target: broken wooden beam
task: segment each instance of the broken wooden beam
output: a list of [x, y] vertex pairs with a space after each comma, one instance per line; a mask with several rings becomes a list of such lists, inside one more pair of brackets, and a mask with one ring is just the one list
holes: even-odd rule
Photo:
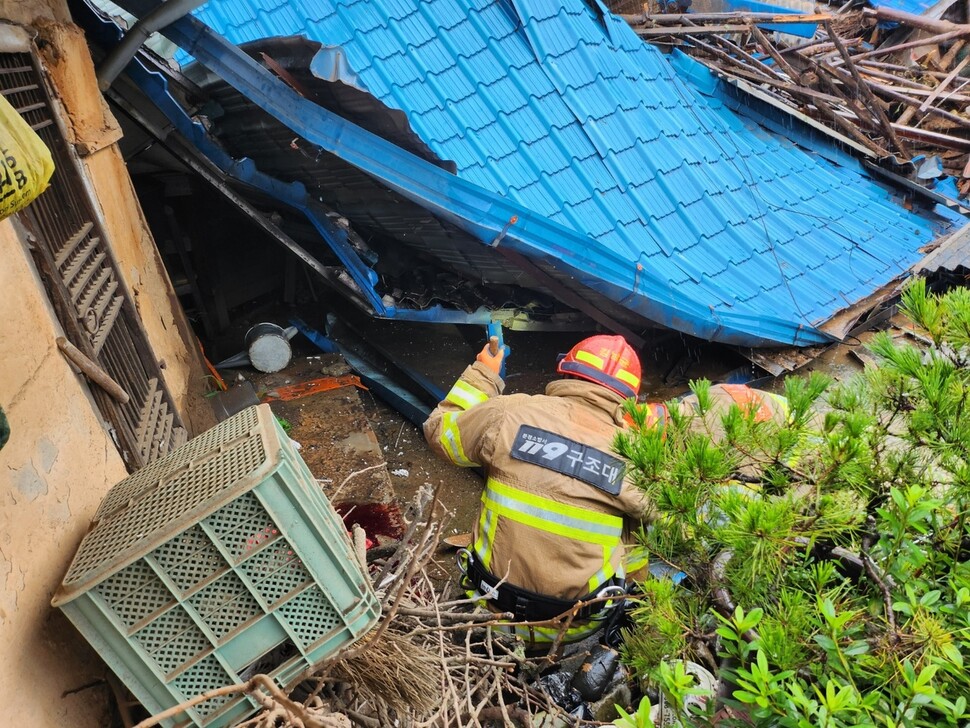
[[[909, 106], [917, 106], [918, 110], [922, 110], [920, 101], [897, 90], [883, 84], [872, 83], [867, 86], [872, 90], [881, 93], [896, 101], [903, 103]], [[927, 107], [925, 113], [945, 119], [965, 129], [970, 130], [970, 118], [964, 117], [944, 110], [934, 106]]]
[[827, 103], [838, 104], [844, 103], [842, 99], [825, 93], [801, 87], [788, 81], [759, 75], [739, 63], [739, 67], [730, 69], [723, 67], [715, 66], [712, 70], [719, 71], [729, 76], [735, 76], [754, 83], [765, 84], [794, 95], [806, 98], [813, 101], [818, 99]]
[[871, 112], [860, 99], [861, 94], [857, 92], [853, 93], [846, 93], [846, 90], [854, 90], [854, 82], [850, 79], [849, 88], [845, 90], [846, 80], [835, 73], [829, 65], [812, 57], [807, 57], [802, 54], [796, 54], [796, 58], [814, 72], [818, 80], [818, 84], [826, 89], [828, 93], [840, 99], [843, 106], [852, 111], [860, 123], [866, 124], [870, 123], [870, 118], [877, 123]]
[[[858, 64], [860, 72], [863, 76], [897, 83], [911, 89], [918, 89], [926, 91], [927, 93], [931, 92], [933, 87], [920, 83], [911, 79], [876, 69], [860, 63]], [[831, 64], [834, 66], [838, 64]]]
[[677, 36], [711, 34], [738, 34], [748, 32], [747, 26], [739, 24], [731, 25], [661, 26], [647, 28], [634, 28], [635, 33], [642, 38], [654, 38], [664, 36]]
[[963, 151], [970, 151], [970, 139], [963, 138], [913, 127], [896, 124], [893, 124], [894, 129], [902, 136], [910, 139], [945, 148]]
[[814, 54], [828, 51], [833, 49], [834, 45], [830, 42], [825, 40], [812, 40], [802, 44], [790, 46], [779, 50], [782, 55], [786, 55], [791, 53], [798, 54], [802, 54], [809, 53]]
[[764, 51], [768, 53], [782, 71], [787, 74], [791, 80], [797, 82], [800, 77], [799, 73], [795, 71], [785, 58], [780, 54], [774, 46], [757, 25], [752, 22], [749, 25], [751, 32], [758, 41]]
[[867, 148], [878, 158], [889, 156], [889, 152], [867, 136], [853, 123], [839, 115], [832, 106], [823, 102], [815, 102], [812, 108], [823, 117], [840, 129], [853, 140]]
[[857, 63], [861, 60], [877, 56], [886, 55], [916, 47], [938, 44], [964, 36], [970, 35], [970, 25], [965, 26], [957, 26], [957, 29], [933, 36], [890, 46], [884, 46], [852, 56], [852, 60]]
[[970, 25], [963, 25], [944, 20], [940, 20], [882, 6], [875, 8], [867, 8], [863, 10], [863, 15], [874, 18], [881, 22], [895, 22], [913, 28], [939, 34], [949, 33], [955, 30], [963, 29], [966, 34], [970, 34]]
[[945, 79], [943, 79], [933, 92], [923, 103], [919, 108], [918, 111], [925, 114], [929, 107], [955, 78], [967, 65], [970, 60], [970, 55], [968, 55], [956, 66], [952, 70]]
[[[748, 69], [736, 59], [729, 59], [740, 67], [728, 68], [706, 63], [711, 70], [742, 82], [766, 85], [802, 100], [804, 107], [798, 107], [790, 100], [775, 93], [771, 97], [795, 112], [812, 115], [813, 110], [825, 120], [836, 127], [853, 141], [861, 145], [877, 157], [888, 156], [889, 152], [860, 131], [857, 125], [839, 115], [835, 108], [846, 103], [844, 98], [832, 96], [779, 79], [762, 77]], [[866, 123], [870, 120], [855, 116], [860, 123]]]
[[825, 22], [824, 26], [830, 39], [835, 45], [845, 64], [856, 83], [861, 93], [865, 96], [871, 111], [875, 114], [893, 146], [904, 159], [908, 159], [912, 156], [908, 148], [900, 139], [893, 128], [879, 100], [875, 98], [870, 87], [861, 77], [851, 57], [841, 39], [833, 30], [830, 22]]
[[[764, 12], [730, 12], [728, 13], [665, 13], [634, 15], [619, 15], [629, 24], [633, 26], [640, 26], [650, 22], [663, 24], [676, 25], [694, 24], [707, 22], [716, 23], [734, 23], [745, 24], [752, 21], [762, 24], [779, 24], [822, 23], [833, 18], [832, 14], [780, 14]], [[635, 32], [642, 29], [634, 27]]]
[[900, 73], [912, 73], [917, 72], [922, 76], [931, 77], [937, 79], [942, 79], [946, 77], [946, 73], [937, 71], [923, 67], [919, 68], [908, 67], [903, 65], [866, 59], [857, 60], [857, 65], [867, 68], [883, 69]]
[[[746, 51], [736, 44], [725, 38], [715, 35], [710, 40], [724, 48], [729, 55], [733, 53], [739, 55], [760, 71], [778, 80], [784, 80], [784, 78], [778, 71]], [[794, 80], [798, 77], [790, 76], [791, 79]]]

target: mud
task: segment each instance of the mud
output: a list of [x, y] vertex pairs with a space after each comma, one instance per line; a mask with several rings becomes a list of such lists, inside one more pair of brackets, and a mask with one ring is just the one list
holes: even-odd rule
[[346, 386], [285, 401], [274, 397], [276, 388], [320, 378], [347, 374], [350, 370], [338, 356], [328, 355], [297, 356], [285, 370], [272, 374], [261, 374], [251, 369], [234, 371], [233, 378], [244, 377], [252, 383], [260, 400], [269, 402], [271, 408], [292, 439], [299, 444], [301, 456], [327, 496], [334, 502], [349, 500], [373, 502], [388, 502], [395, 499], [389, 476], [384, 466], [381, 447], [370, 425], [357, 389]]

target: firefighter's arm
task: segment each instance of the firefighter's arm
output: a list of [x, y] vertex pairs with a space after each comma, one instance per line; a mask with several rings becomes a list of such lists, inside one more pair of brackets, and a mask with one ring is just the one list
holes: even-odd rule
[[488, 364], [477, 361], [465, 370], [445, 397], [432, 412], [423, 427], [425, 437], [432, 450], [439, 456], [463, 467], [473, 467], [481, 464], [481, 452], [490, 424], [497, 416], [496, 407], [483, 406], [492, 398], [504, 392], [504, 382]]
[[618, 498], [621, 509], [628, 518], [632, 525], [647, 524], [653, 521], [655, 517], [655, 510], [652, 503], [643, 491], [627, 479], [623, 484]]

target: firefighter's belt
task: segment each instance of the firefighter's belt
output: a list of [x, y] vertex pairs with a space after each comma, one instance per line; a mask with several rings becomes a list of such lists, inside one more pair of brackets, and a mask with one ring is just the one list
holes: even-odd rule
[[[507, 583], [502, 583], [480, 564], [473, 553], [469, 551], [466, 563], [466, 588], [473, 589], [487, 598], [490, 605], [503, 612], [513, 613], [515, 621], [544, 621], [552, 619], [573, 609], [577, 603], [597, 598], [599, 596], [616, 596], [623, 592], [624, 581], [614, 577], [586, 596], [570, 600], [547, 596]], [[607, 610], [616, 603], [595, 603], [577, 610], [575, 620], [587, 620], [593, 617], [600, 619], [605, 618]]]

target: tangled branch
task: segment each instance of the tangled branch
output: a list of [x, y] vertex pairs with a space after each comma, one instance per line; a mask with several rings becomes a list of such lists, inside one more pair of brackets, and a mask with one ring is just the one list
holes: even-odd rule
[[434, 557], [443, 530], [436, 495], [425, 490], [419, 493], [406, 518], [408, 525], [399, 545], [391, 554], [368, 555], [374, 587], [382, 605], [383, 616], [376, 630], [322, 663], [287, 694], [268, 675], [258, 675], [243, 684], [228, 686], [200, 695], [138, 724], [135, 728], [148, 728], [210, 699], [241, 694], [251, 695], [262, 707], [262, 712], [240, 724], [238, 728], [349, 728], [354, 725], [375, 728], [394, 724], [407, 728], [485, 728], [489, 726], [573, 725], [576, 721], [531, 682], [550, 661], [581, 605], [553, 620], [515, 625], [558, 629], [560, 634], [545, 657], [526, 658], [521, 643], [500, 627], [511, 615], [473, 611], [474, 600], [447, 598], [454, 585], [433, 576], [444, 572]]

